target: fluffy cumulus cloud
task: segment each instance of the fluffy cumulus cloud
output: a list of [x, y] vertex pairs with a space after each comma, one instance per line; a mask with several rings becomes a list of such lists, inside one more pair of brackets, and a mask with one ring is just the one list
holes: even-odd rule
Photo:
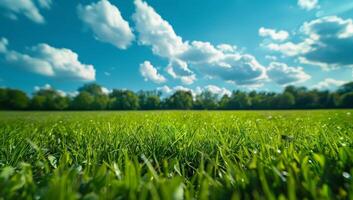
[[151, 7], [147, 3], [140, 0], [135, 0], [136, 11], [133, 15], [133, 21], [135, 22], [136, 30], [139, 34], [139, 41], [142, 45], [151, 46], [153, 53], [162, 57], [172, 58], [186, 50], [188, 45], [182, 41], [182, 38], [175, 33], [171, 25], [166, 21]]
[[118, 8], [110, 3], [108, 0], [101, 0], [101, 1], [84, 6], [80, 5], [78, 7], [78, 14], [80, 19], [92, 30], [94, 34], [96, 39], [103, 42], [109, 43], [121, 49], [126, 49], [131, 43], [134, 39], [134, 34], [133, 34], [128, 22], [124, 20]]
[[192, 84], [196, 79], [196, 75], [189, 69], [187, 63], [180, 60], [173, 60], [175, 61], [171, 61], [166, 68], [166, 72], [175, 79], [176, 79], [180, 80], [183, 84], [188, 85]]
[[277, 43], [271, 43], [266, 45], [267, 48], [273, 51], [277, 51], [287, 56], [296, 56], [300, 54], [304, 54], [310, 51], [311, 49], [310, 44], [311, 40], [307, 40], [307, 41], [299, 43], [288, 42], [279, 44]]
[[23, 15], [34, 22], [39, 23], [43, 23], [46, 21], [40, 12], [40, 8], [49, 9], [50, 9], [52, 2], [51, 0], [1, 0], [0, 3], [0, 8], [4, 9], [5, 14], [6, 14], [13, 19], [17, 19], [18, 14], [19, 15]]
[[158, 73], [157, 69], [148, 61], [144, 61], [144, 62], [140, 64], [140, 72], [143, 77], [144, 77], [145, 81], [149, 81], [149, 80], [153, 82], [158, 84], [166, 82], [166, 78], [162, 75]]
[[304, 38], [301, 42], [296, 43], [292, 42], [287, 42], [282, 44], [274, 43], [268, 44], [267, 47], [271, 50], [280, 52], [287, 56], [294, 56], [298, 57], [300, 62], [304, 64], [308, 64], [317, 65], [326, 69], [344, 66], [353, 66], [353, 57], [351, 52], [353, 52], [353, 23], [352, 19], [343, 19], [336, 16], [329, 16], [314, 20], [309, 22], [305, 22], [300, 31]]
[[[46, 76], [76, 80], [84, 80], [88, 81], [95, 80], [95, 70], [93, 66], [81, 63], [78, 59], [78, 55], [70, 49], [60, 48], [56, 48], [51, 46], [47, 44], [39, 44], [33, 47], [29, 48], [28, 53], [23, 53], [7, 49], [8, 41], [5, 39], [1, 39], [0, 46], [0, 52], [8, 63], [38, 74]], [[5, 46], [1, 49], [1, 46]]]
[[201, 87], [201, 94], [202, 92], [203, 91], [208, 91], [214, 94], [216, 94], [220, 97], [224, 96], [225, 95], [231, 96], [229, 95], [231, 95], [231, 91], [226, 88], [222, 87], [220, 87], [213, 85], [208, 85], [203, 88], [203, 89]]
[[175, 32], [172, 26], [165, 20], [149, 5], [141, 0], [135, 0], [136, 11], [133, 15], [133, 19], [136, 25], [136, 30], [138, 33], [138, 40], [141, 45], [150, 46], [154, 54], [169, 60], [169, 64], [166, 69], [173, 78], [180, 79], [183, 84], [190, 84], [197, 80], [196, 74], [201, 74], [208, 77], [214, 77], [226, 81], [232, 82], [241, 85], [250, 84], [254, 84], [266, 78], [266, 68], [259, 63], [256, 58], [250, 55], [242, 54], [236, 51], [236, 47], [228, 44], [222, 44], [215, 46], [209, 42], [197, 41], [185, 41], [179, 36]]
[[289, 36], [289, 33], [287, 31], [281, 30], [278, 31], [274, 29], [270, 29], [262, 27], [259, 30], [259, 35], [262, 37], [268, 37], [272, 39], [272, 40], [281, 41], [287, 40]]
[[298, 6], [303, 9], [307, 10], [311, 10], [319, 7], [319, 0], [298, 0]]
[[326, 78], [326, 79], [320, 82], [313, 86], [313, 88], [321, 90], [331, 90], [331, 91], [335, 90], [339, 87], [346, 83], [346, 81], [338, 80], [330, 78]]
[[307, 80], [311, 78], [311, 76], [306, 73], [305, 72], [302, 67], [291, 67], [284, 63], [274, 62], [272, 62], [268, 68], [267, 75], [268, 73], [269, 78], [278, 84], [283, 85], [305, 82]]

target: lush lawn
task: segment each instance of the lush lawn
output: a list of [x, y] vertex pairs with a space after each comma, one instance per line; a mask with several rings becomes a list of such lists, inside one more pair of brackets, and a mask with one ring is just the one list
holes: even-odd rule
[[182, 111], [142, 112], [0, 112], [0, 199], [66, 199], [152, 199], [238, 199], [304, 199], [353, 199], [353, 110], [332, 110], [330, 111], [293, 111], [187, 112]]

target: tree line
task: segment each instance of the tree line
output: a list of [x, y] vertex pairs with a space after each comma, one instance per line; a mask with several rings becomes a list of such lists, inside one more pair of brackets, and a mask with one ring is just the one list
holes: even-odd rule
[[218, 110], [259, 109], [310, 109], [333, 108], [353, 108], [353, 81], [341, 86], [338, 90], [331, 92], [327, 90], [323, 91], [314, 89], [310, 90], [304, 87], [286, 86], [282, 93], [250, 91], [252, 92], [237, 91], [233, 91], [231, 95], [224, 95], [221, 97], [209, 91], [204, 91], [194, 97], [190, 91], [177, 91], [169, 97], [163, 98], [161, 91], [143, 91], [135, 92], [128, 90], [113, 89], [109, 94], [104, 93], [101, 86], [95, 83], [87, 84], [78, 89], [78, 94], [75, 96], [66, 96], [54, 89], [50, 88], [41, 89], [37, 91], [30, 97], [24, 92], [20, 90], [7, 88], [0, 88], [0, 109], [3, 110], [147, 110], [170, 109], [178, 109], [185, 110], [189, 109], [202, 110]]

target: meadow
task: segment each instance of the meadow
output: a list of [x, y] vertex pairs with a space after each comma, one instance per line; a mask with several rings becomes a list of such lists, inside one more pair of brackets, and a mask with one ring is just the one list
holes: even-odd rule
[[139, 112], [0, 112], [0, 199], [161, 199], [353, 199], [353, 110], [328, 110], [302, 111], [161, 111]]

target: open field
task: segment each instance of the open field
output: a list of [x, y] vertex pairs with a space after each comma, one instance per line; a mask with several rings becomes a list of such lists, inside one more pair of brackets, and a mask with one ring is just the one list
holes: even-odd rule
[[321, 111], [223, 111], [208, 112], [180, 111], [146, 112], [0, 112], [0, 199], [147, 199], [277, 199], [353, 199], [353, 110], [323, 110]]

